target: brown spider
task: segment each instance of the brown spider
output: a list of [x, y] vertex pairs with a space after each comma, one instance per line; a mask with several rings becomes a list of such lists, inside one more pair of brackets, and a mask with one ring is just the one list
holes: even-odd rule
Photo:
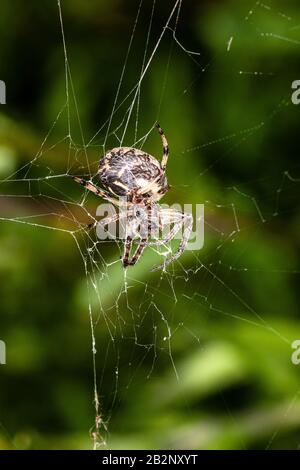
[[[136, 264], [146, 246], [154, 246], [163, 245], [173, 239], [178, 231], [183, 227], [182, 239], [176, 252], [161, 265], [154, 267], [151, 271], [162, 269], [177, 259], [184, 251], [190, 236], [193, 222], [192, 214], [183, 213], [174, 209], [163, 209], [156, 203], [169, 189], [165, 172], [169, 154], [169, 149], [166, 137], [160, 126], [155, 124], [162, 139], [163, 149], [163, 157], [161, 162], [152, 156], [139, 149], [126, 147], [120, 147], [112, 149], [100, 160], [97, 174], [104, 189], [97, 188], [92, 182], [75, 176], [71, 177], [77, 182], [82, 185], [88, 190], [117, 206], [122, 207], [121, 199], [126, 200], [126, 210], [115, 215], [104, 219], [99, 223], [103, 226], [126, 217], [126, 237], [122, 262], [124, 267]], [[160, 240], [151, 241], [150, 239], [153, 229], [162, 228], [167, 225], [172, 226], [168, 234]], [[136, 237], [140, 239], [139, 244], [131, 259], [129, 259], [133, 241]]]

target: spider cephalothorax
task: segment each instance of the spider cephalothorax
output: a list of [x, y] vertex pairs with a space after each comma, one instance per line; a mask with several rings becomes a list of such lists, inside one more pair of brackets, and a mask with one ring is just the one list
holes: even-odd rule
[[[126, 218], [126, 233], [124, 254], [122, 260], [124, 267], [135, 264], [138, 260], [146, 246], [163, 245], [174, 238], [178, 232], [183, 226], [183, 235], [177, 252], [154, 270], [163, 268], [178, 258], [184, 250], [190, 235], [193, 220], [191, 215], [172, 209], [163, 209], [156, 203], [169, 189], [165, 172], [169, 154], [168, 142], [161, 128], [158, 124], [156, 126], [161, 137], [163, 145], [163, 157], [161, 162], [152, 156], [136, 148], [124, 147], [115, 148], [110, 151], [100, 160], [97, 175], [104, 190], [97, 187], [92, 183], [77, 177], [73, 177], [74, 180], [97, 195], [124, 209], [124, 198], [126, 202], [126, 209], [113, 217], [115, 221]], [[170, 227], [169, 233], [161, 239], [153, 241], [153, 229], [162, 228], [166, 226]], [[129, 258], [133, 242], [137, 237], [140, 243], [130, 261]], [[98, 223], [105, 227], [112, 221], [112, 217], [108, 217]]]

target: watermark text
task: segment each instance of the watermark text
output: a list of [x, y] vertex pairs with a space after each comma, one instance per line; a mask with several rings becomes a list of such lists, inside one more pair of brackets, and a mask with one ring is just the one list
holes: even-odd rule
[[6, 364], [6, 345], [4, 341], [0, 340], [0, 365], [2, 365]]
[[6, 104], [6, 86], [4, 81], [0, 80], [0, 104]]
[[291, 345], [291, 347], [295, 350], [292, 354], [291, 356], [291, 360], [294, 365], [299, 365], [300, 363], [300, 340], [295, 340]]

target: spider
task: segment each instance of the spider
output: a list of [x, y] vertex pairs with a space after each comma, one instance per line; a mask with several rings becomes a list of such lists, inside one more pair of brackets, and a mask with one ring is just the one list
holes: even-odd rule
[[[172, 240], [183, 226], [182, 239], [176, 252], [161, 264], [151, 269], [151, 271], [163, 269], [171, 263], [178, 259], [185, 249], [190, 236], [193, 223], [192, 214], [184, 213], [174, 209], [163, 209], [157, 203], [169, 189], [165, 172], [169, 155], [168, 143], [163, 131], [157, 122], [156, 127], [161, 137], [163, 148], [163, 156], [161, 162], [152, 156], [139, 149], [128, 147], [119, 147], [111, 150], [100, 160], [97, 175], [104, 189], [100, 189], [91, 182], [76, 176], [71, 177], [88, 190], [117, 206], [122, 207], [121, 199], [126, 200], [126, 210], [104, 219], [99, 223], [104, 226], [126, 217], [126, 233], [122, 263], [124, 267], [136, 265], [145, 247], [163, 245]], [[167, 225], [172, 226], [168, 234], [161, 239], [153, 241], [150, 238], [154, 231]], [[133, 241], [139, 237], [139, 243], [134, 254], [130, 257]]]

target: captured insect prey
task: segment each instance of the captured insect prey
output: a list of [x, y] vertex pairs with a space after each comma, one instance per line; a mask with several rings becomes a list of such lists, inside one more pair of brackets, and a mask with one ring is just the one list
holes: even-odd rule
[[[92, 192], [122, 209], [125, 201], [126, 209], [118, 215], [118, 220], [126, 218], [126, 233], [122, 263], [124, 267], [136, 265], [144, 249], [148, 246], [161, 246], [171, 241], [183, 227], [183, 232], [181, 241], [176, 252], [163, 263], [155, 267], [151, 271], [163, 269], [171, 263], [178, 259], [185, 249], [190, 236], [193, 223], [192, 214], [181, 212], [175, 209], [164, 209], [159, 206], [158, 202], [169, 189], [166, 174], [166, 170], [169, 154], [168, 142], [160, 125], [155, 125], [161, 137], [163, 148], [163, 156], [161, 162], [149, 154], [139, 149], [128, 147], [118, 147], [111, 150], [100, 160], [97, 175], [103, 188], [99, 188], [92, 183], [74, 175], [74, 180]], [[173, 227], [160, 239], [152, 240], [153, 232], [168, 226]], [[130, 257], [132, 246], [135, 239], [139, 239], [139, 244], [134, 254]], [[103, 227], [111, 223], [111, 217], [107, 217], [100, 222]]]

